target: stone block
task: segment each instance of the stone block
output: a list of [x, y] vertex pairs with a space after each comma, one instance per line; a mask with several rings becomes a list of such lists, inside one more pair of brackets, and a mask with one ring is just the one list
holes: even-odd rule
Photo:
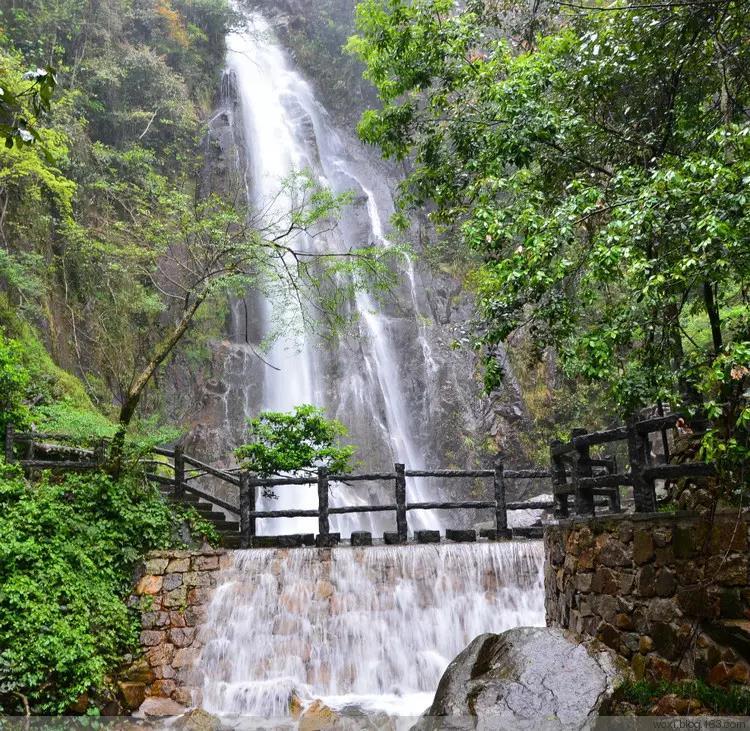
[[630, 552], [626, 546], [618, 540], [610, 537], [601, 548], [599, 554], [599, 560], [602, 565], [613, 568], [630, 567], [632, 563]]
[[162, 591], [167, 592], [171, 591], [178, 588], [182, 586], [183, 580], [183, 575], [179, 573], [172, 573], [164, 575], [163, 580]]
[[603, 567], [599, 567], [593, 575], [591, 587], [592, 591], [598, 593], [614, 595], [619, 594], [619, 578], [616, 572], [609, 568]]
[[118, 674], [121, 680], [142, 683], [146, 685], [151, 683], [154, 678], [154, 674], [150, 667], [145, 657], [135, 661], [128, 667], [124, 671]]
[[623, 543], [630, 543], [633, 539], [634, 531], [632, 523], [628, 521], [624, 521], [619, 524], [617, 531], [618, 539]]
[[192, 587], [210, 587], [212, 584], [212, 575], [207, 572], [188, 572], [183, 575], [183, 582], [185, 586]]
[[631, 667], [635, 680], [639, 681], [644, 679], [646, 671], [647, 659], [643, 654], [635, 654], [631, 661]]
[[168, 564], [168, 560], [164, 558], [153, 558], [145, 561], [145, 574], [158, 575], [163, 574]]
[[670, 624], [666, 622], [652, 622], [650, 626], [650, 635], [653, 641], [655, 651], [668, 660], [672, 660], [676, 659], [679, 653], [679, 649], [677, 639], [677, 633], [674, 627]]
[[216, 555], [211, 556], [197, 556], [192, 559], [191, 565], [192, 571], [213, 571], [219, 569], [220, 556]]
[[646, 679], [656, 682], [663, 681], [671, 682], [675, 674], [671, 663], [658, 655], [652, 654], [647, 657], [647, 664]]
[[639, 565], [647, 563], [653, 559], [654, 555], [654, 546], [652, 532], [646, 528], [642, 528], [634, 531], [633, 548], [633, 560]]
[[166, 571], [168, 573], [183, 573], [188, 571], [190, 567], [190, 559], [186, 557], [187, 558], [176, 558], [171, 560], [168, 565]]
[[145, 657], [151, 668], [171, 663], [175, 653], [175, 648], [170, 644], [160, 644], [148, 649], [145, 654]]
[[162, 599], [163, 607], [169, 609], [176, 609], [185, 606], [187, 602], [188, 590], [184, 586], [173, 590], [164, 595]]
[[639, 596], [646, 597], [651, 597], [655, 595], [656, 591], [655, 585], [656, 575], [656, 569], [651, 565], [645, 565], [638, 572], [636, 582], [636, 589]]
[[122, 705], [125, 710], [132, 712], [138, 709], [145, 699], [146, 690], [146, 686], [143, 682], [121, 681], [117, 684]]
[[722, 554], [731, 551], [743, 552], [747, 550], [748, 544], [748, 540], [747, 531], [742, 521], [722, 519], [717, 519], [713, 525], [711, 531], [711, 539], [710, 548], [712, 553]]
[[143, 630], [140, 635], [140, 644], [144, 647], [152, 647], [158, 645], [163, 642], [165, 635], [165, 631], [147, 630]]
[[161, 591], [163, 579], [162, 576], [156, 576], [147, 574], [140, 579], [135, 589], [135, 594], [139, 596], [146, 595], [156, 595]]
[[476, 530], [446, 529], [445, 534], [446, 539], [455, 542], [476, 542]]
[[613, 623], [617, 609], [617, 602], [614, 596], [608, 595], [593, 595], [589, 597], [589, 602], [594, 612], [607, 622]]
[[210, 588], [198, 587], [194, 587], [189, 590], [187, 594], [187, 599], [188, 605], [194, 606], [206, 603], [210, 598], [211, 592]]
[[619, 652], [621, 648], [621, 633], [612, 625], [606, 622], [601, 622], [599, 626], [597, 627], [596, 638], [603, 643], [617, 652]]
[[654, 590], [656, 595], [662, 597], [669, 597], [673, 595], [677, 587], [677, 580], [673, 572], [666, 568], [662, 568], [657, 571], [654, 583]]
[[[189, 687], [177, 687], [171, 695], [171, 698], [179, 704], [189, 707], [193, 705], [193, 697], [194, 689]], [[218, 722], [214, 725], [206, 725], [204, 721], [204, 725], [200, 726], [196, 725], [184, 726], [180, 728], [196, 731], [211, 731], [211, 729], [221, 727]], [[204, 710], [199, 712], [208, 716]], [[208, 717], [215, 721], [214, 717]], [[191, 713], [195, 714], [196, 710]]]
[[682, 616], [681, 612], [673, 599], [660, 599], [653, 599], [645, 608], [646, 613], [649, 621], [666, 622], [672, 621]]
[[639, 635], [639, 651], [644, 654], [652, 651], [654, 647], [653, 639], [647, 635]]
[[678, 525], [674, 528], [672, 544], [675, 557], [684, 559], [691, 558], [701, 553], [706, 535], [706, 531], [702, 527], [693, 525]]
[[671, 544], [672, 538], [672, 529], [662, 526], [658, 526], [653, 529], [652, 533], [653, 543], [656, 548], [662, 548]]
[[165, 664], [154, 668], [154, 676], [158, 679], [170, 679], [174, 680], [177, 674], [176, 670], [169, 664]]
[[189, 646], [193, 641], [195, 632], [194, 628], [174, 628], [168, 631], [168, 635], [169, 639], [176, 648], [183, 648]]
[[171, 663], [174, 668], [179, 669], [186, 667], [190, 667], [197, 661], [199, 654], [199, 650], [189, 647], [181, 648], [177, 650]]
[[159, 679], [153, 683], [149, 690], [149, 696], [157, 696], [161, 698], [169, 698], [177, 687], [176, 682], [171, 679]]
[[422, 544], [431, 543], [439, 543], [441, 538], [440, 531], [436, 530], [420, 530], [415, 532], [415, 537], [417, 542]]
[[615, 615], [614, 620], [615, 626], [619, 629], [628, 631], [633, 629], [633, 623], [632, 618], [627, 614], [623, 613], [619, 613]]
[[621, 637], [623, 645], [630, 653], [637, 653], [640, 648], [640, 636], [636, 633], [629, 632], [621, 634]]
[[153, 629], [167, 626], [169, 623], [169, 613], [162, 611], [150, 611], [146, 612], [143, 612], [141, 616], [141, 625], [143, 629]]
[[183, 611], [177, 610], [171, 610], [169, 613], [169, 626], [173, 628], [179, 628], [187, 626], [186, 618], [185, 615], [188, 610]]
[[580, 573], [576, 575], [575, 580], [576, 591], [580, 593], [587, 593], [591, 591], [592, 582], [593, 576], [591, 573]]
[[350, 541], [352, 546], [372, 546], [372, 533], [367, 531], [353, 531], [350, 537]]
[[196, 606], [194, 607], [188, 607], [183, 614], [186, 626], [192, 627], [202, 623], [206, 620], [207, 614], [207, 608]]
[[746, 555], [736, 554], [727, 555], [713, 556], [708, 560], [706, 567], [706, 578], [717, 582], [726, 586], [746, 586], [748, 582], [748, 560]]

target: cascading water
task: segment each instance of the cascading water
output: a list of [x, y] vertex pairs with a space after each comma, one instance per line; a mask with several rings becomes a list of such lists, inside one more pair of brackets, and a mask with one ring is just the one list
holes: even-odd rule
[[[203, 681], [201, 704], [210, 712], [258, 719], [289, 718], [292, 706], [318, 697], [342, 712], [412, 716], [420, 714], [429, 704], [445, 666], [478, 634], [543, 623], [542, 547], [540, 542], [353, 548], [237, 551], [233, 566], [224, 570], [210, 604], [199, 668]], [[252, 292], [232, 305], [233, 342], [220, 344], [228, 362], [221, 399], [228, 434], [238, 440], [237, 424], [261, 409], [288, 410], [301, 403], [316, 403], [345, 422], [369, 467], [383, 468], [397, 460], [419, 470], [431, 459], [442, 467], [442, 454], [428, 454], [428, 432], [445, 428], [430, 419], [432, 395], [439, 394], [437, 368], [425, 329], [419, 280], [410, 261], [403, 266], [398, 302], [384, 308], [365, 292], [356, 293], [350, 304], [358, 317], [359, 335], [322, 349], [312, 336], [278, 337], [266, 357], [271, 366], [263, 369], [253, 351], [271, 331], [293, 329], [300, 316], [293, 303], [282, 308], [269, 293]], [[246, 27], [228, 38], [228, 63], [232, 103], [226, 109], [252, 208], [283, 229], [294, 196], [279, 183], [295, 171], [306, 170], [336, 193], [353, 191], [355, 202], [343, 214], [338, 226], [321, 240], [298, 236], [294, 248], [309, 252], [344, 252], [362, 245], [390, 246], [383, 225], [393, 211], [389, 190], [359, 147], [344, 142], [304, 79], [294, 70], [261, 15], [245, 13]], [[391, 502], [373, 486], [364, 493], [336, 484], [331, 503]], [[316, 490], [280, 490], [273, 507], [315, 508]], [[364, 516], [346, 522], [336, 515], [331, 527], [345, 535], [352, 529], [393, 530]], [[282, 520], [260, 527], [275, 532], [314, 532], [313, 520]], [[431, 484], [408, 482], [408, 501], [434, 498]], [[410, 529], [438, 526], [437, 517], [421, 511], [409, 515]]]
[[518, 625], [544, 625], [542, 561], [544, 552], [540, 542], [332, 549], [329, 553], [313, 549], [244, 551], [235, 553], [234, 566], [226, 570], [210, 604], [206, 640], [199, 666], [204, 678], [202, 704], [210, 712], [264, 718], [288, 717], [293, 696], [303, 701], [318, 697], [333, 708], [355, 707], [368, 712], [382, 711], [399, 716], [418, 716], [429, 705], [439, 680], [448, 663], [475, 637], [484, 632], [500, 632]]
[[[337, 227], [318, 240], [298, 235], [293, 247], [303, 251], [345, 252], [366, 244], [388, 246], [382, 222], [394, 208], [386, 185], [377, 182], [363, 155], [361, 160], [343, 143], [307, 82], [293, 69], [264, 18], [255, 12], [246, 12], [246, 28], [228, 37], [228, 68], [233, 76], [237, 106], [231, 122], [243, 144], [250, 207], [281, 231], [288, 225], [287, 212], [295, 205], [290, 192], [281, 182], [303, 169], [336, 193], [350, 192], [365, 205], [355, 205], [344, 211]], [[254, 292], [232, 305], [232, 330], [236, 335], [231, 354], [246, 368], [246, 384], [257, 381], [257, 367], [248, 348], [248, 311], [261, 322], [260, 339], [281, 330], [266, 358], [261, 397], [255, 401], [259, 408], [287, 411], [302, 403], [314, 403], [342, 420], [349, 427], [354, 443], [367, 447], [366, 462], [380, 468], [399, 460], [413, 469], [425, 468], [425, 456], [414, 414], [410, 412], [390, 322], [367, 293], [359, 292], [352, 303], [360, 332], [355, 346], [351, 341], [336, 346], [336, 352], [318, 347], [314, 338], [297, 332], [293, 338], [284, 334], [303, 318], [291, 297], [282, 305]], [[419, 333], [425, 382], [430, 375], [429, 347], [421, 332], [417, 287], [411, 264], [407, 264], [403, 278], [413, 325]], [[279, 490], [272, 507], [307, 509], [316, 507], [316, 490], [312, 487]], [[335, 485], [332, 490], [331, 504], [363, 504], [373, 500], [386, 501], [386, 496]], [[260, 532], [314, 532], [315, 519], [261, 521]], [[388, 530], [389, 524], [365, 515], [356, 519], [334, 518], [331, 528], [346, 535], [354, 528]], [[421, 501], [432, 497], [430, 484], [408, 480], [408, 500]], [[423, 511], [410, 515], [410, 529], [438, 527], [437, 517]], [[241, 401], [243, 420], [255, 412], [245, 393]], [[227, 420], [236, 419], [236, 413], [227, 410]]]

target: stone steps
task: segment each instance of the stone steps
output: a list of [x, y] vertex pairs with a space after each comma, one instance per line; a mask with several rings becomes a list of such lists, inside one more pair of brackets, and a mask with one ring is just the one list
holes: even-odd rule
[[195, 509], [200, 517], [212, 523], [220, 537], [222, 546], [226, 548], [238, 548], [240, 543], [239, 536], [239, 521], [228, 519], [225, 514], [207, 502], [202, 500], [199, 496], [187, 492], [179, 499], [175, 498], [172, 488], [166, 486], [160, 486], [160, 492], [165, 499], [174, 504], [181, 504]]

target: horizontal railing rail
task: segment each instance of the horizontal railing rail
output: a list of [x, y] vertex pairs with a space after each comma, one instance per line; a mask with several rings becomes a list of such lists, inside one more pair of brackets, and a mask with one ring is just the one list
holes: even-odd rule
[[[569, 496], [575, 496], [574, 511], [582, 515], [594, 515], [594, 495], [606, 493], [611, 497], [611, 510], [618, 509], [620, 487], [632, 487], [635, 512], [652, 512], [657, 509], [655, 480], [708, 477], [715, 474], [715, 466], [699, 461], [689, 461], [678, 464], [670, 464], [668, 430], [677, 428], [680, 422], [687, 423], [688, 415], [679, 412], [646, 419], [632, 419], [627, 425], [608, 430], [592, 432], [574, 428], [568, 442], [551, 441], [549, 449], [553, 480], [556, 517], [570, 516]], [[591, 458], [590, 447], [627, 441], [628, 471], [619, 471], [614, 460], [604, 475], [593, 475], [594, 468], [608, 461]], [[650, 436], [661, 432], [665, 464], [653, 464]], [[701, 420], [694, 420], [695, 428], [702, 426]], [[689, 432], [697, 435], [696, 428]]]

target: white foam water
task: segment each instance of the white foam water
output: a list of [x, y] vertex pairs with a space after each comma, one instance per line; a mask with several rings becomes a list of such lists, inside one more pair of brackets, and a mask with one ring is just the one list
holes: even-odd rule
[[542, 544], [538, 541], [499, 543], [453, 544], [321, 549], [258, 549], [235, 552], [234, 565], [224, 571], [210, 604], [205, 643], [199, 666], [203, 679], [202, 706], [211, 713], [257, 719], [288, 719], [293, 696], [304, 702], [318, 697], [333, 708], [355, 707], [367, 713], [382, 712], [395, 716], [416, 717], [428, 707], [447, 664], [475, 637], [484, 632], [500, 632], [516, 626], [544, 626]]

